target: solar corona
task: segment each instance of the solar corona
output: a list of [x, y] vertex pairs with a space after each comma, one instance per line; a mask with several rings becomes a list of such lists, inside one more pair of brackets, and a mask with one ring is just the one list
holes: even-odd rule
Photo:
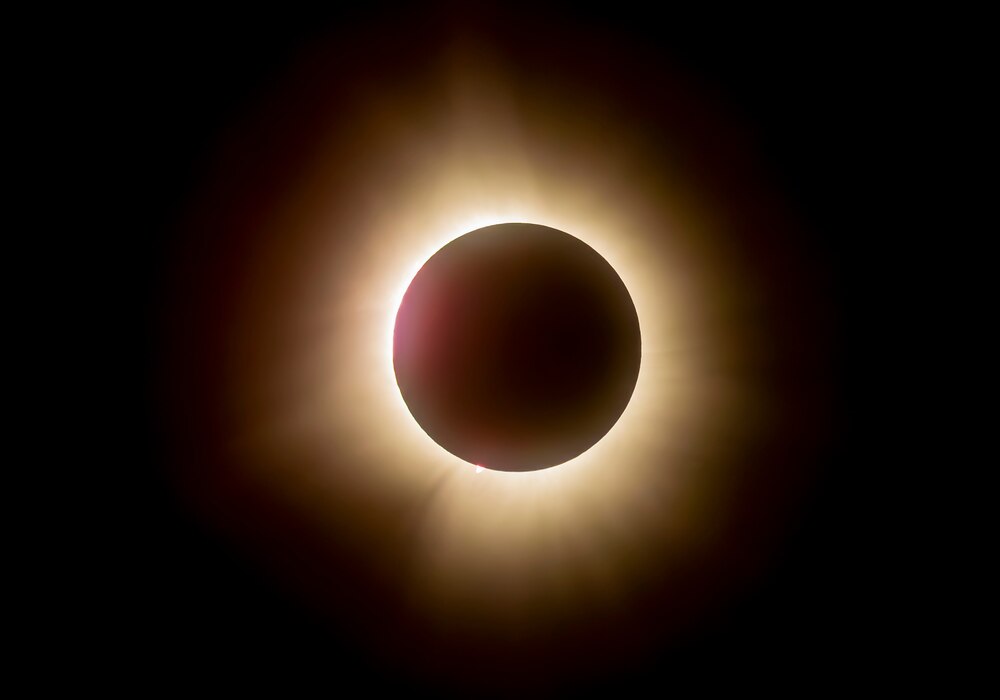
[[823, 318], [820, 267], [801, 243], [801, 225], [770, 181], [745, 133], [666, 64], [654, 74], [625, 43], [584, 52], [590, 37], [580, 35], [557, 52], [533, 49], [548, 73], [533, 71], [529, 48], [511, 53], [477, 42], [442, 42], [417, 61], [373, 57], [365, 42], [323, 42], [291, 65], [237, 124], [223, 133], [201, 189], [186, 211], [165, 277], [162, 388], [171, 480], [192, 512], [321, 614], [355, 632], [360, 646], [387, 663], [445, 676], [463, 661], [505, 668], [545, 661], [547, 674], [616, 663], [651, 640], [663, 645], [760, 572], [822, 444], [827, 398], [818, 325]]

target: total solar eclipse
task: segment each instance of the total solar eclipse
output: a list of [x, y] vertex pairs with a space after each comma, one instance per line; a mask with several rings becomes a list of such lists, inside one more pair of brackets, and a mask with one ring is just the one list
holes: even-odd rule
[[[826, 251], [776, 176], [756, 126], [678, 62], [599, 27], [559, 23], [560, 39], [527, 31], [523, 13], [511, 13], [509, 32], [459, 22], [450, 10], [426, 34], [408, 22], [380, 22], [311, 40], [244, 105], [218, 120], [192, 182], [154, 272], [156, 363], [150, 366], [156, 474], [176, 500], [182, 535], [197, 524], [213, 544], [191, 557], [190, 590], [201, 586], [204, 561], [232, 557], [240, 579], [276, 592], [281, 608], [258, 613], [252, 598], [229, 596], [228, 575], [207, 583], [202, 605], [172, 628], [205, 640], [205, 654], [217, 653], [214, 633], [201, 634], [204, 611], [232, 610], [221, 619], [239, 668], [287, 653], [295, 670], [314, 665], [327, 682], [330, 659], [368, 683], [386, 671], [465, 693], [509, 695], [631, 694], [599, 680], [640, 671], [648, 658], [672, 673], [695, 657], [727, 669], [747, 651], [767, 669], [788, 649], [758, 644], [775, 601], [794, 588], [764, 586], [793, 545], [819, 565], [837, 539], [813, 544], [803, 526], [815, 480], [836, 466], [838, 332]], [[739, 621], [722, 657], [704, 643], [724, 618]], [[813, 621], [794, 603], [794, 625], [775, 625], [775, 636], [795, 640]], [[286, 610], [301, 611], [315, 637], [284, 626]], [[170, 601], [178, 578], [151, 576], [165, 585]], [[171, 563], [154, 552], [150, 572]], [[764, 608], [740, 606], [760, 595]]]
[[608, 262], [581, 240], [551, 227], [524, 223], [505, 223], [477, 229], [447, 244], [427, 261], [409, 285], [397, 313], [393, 338], [393, 364], [400, 392], [414, 418], [432, 439], [451, 453], [475, 465], [503, 471], [530, 471], [562, 464], [589, 449], [612, 428], [628, 404], [638, 377], [641, 353], [640, 326], [634, 304], [622, 280]]

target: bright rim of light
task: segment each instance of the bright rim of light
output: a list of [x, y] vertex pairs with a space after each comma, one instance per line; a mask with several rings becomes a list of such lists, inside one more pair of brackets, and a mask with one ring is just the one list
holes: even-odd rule
[[[686, 495], [680, 486], [690, 465], [681, 454], [706, 414], [696, 368], [705, 355], [687, 348], [705, 344], [685, 327], [689, 321], [678, 303], [694, 293], [670, 273], [674, 266], [662, 241], [670, 239], [672, 221], [662, 218], [655, 237], [642, 229], [649, 222], [628, 212], [645, 212], [641, 204], [622, 205], [622, 193], [605, 191], [602, 179], [587, 173], [618, 170], [605, 162], [580, 163], [550, 177], [527, 162], [523, 168], [470, 168], [468, 160], [486, 163], [509, 160], [510, 148], [492, 158], [482, 153], [494, 143], [486, 137], [452, 145], [453, 159], [437, 159], [402, 192], [393, 192], [393, 209], [373, 211], [355, 252], [354, 296], [334, 314], [327, 357], [340, 358], [328, 366], [328, 417], [353, 439], [354, 460], [373, 465], [365, 474], [330, 473], [333, 489], [352, 481], [360, 491], [404, 498], [423, 493], [431, 501], [419, 526], [421, 543], [413, 570], [415, 596], [425, 592], [442, 602], [474, 581], [484, 597], [498, 595], [489, 581], [506, 566], [505, 578], [533, 571], [519, 586], [538, 575], [569, 581], [584, 567], [604, 593], [618, 588], [613, 579], [624, 576], [620, 547], [642, 535], [645, 525]], [[420, 267], [448, 242], [477, 228], [505, 222], [538, 223], [571, 233], [598, 252], [618, 272], [633, 299], [642, 332], [642, 361], [633, 397], [613, 428], [593, 447], [570, 461], [545, 470], [517, 473], [477, 469], [437, 445], [415, 422], [399, 392], [392, 363], [392, 335], [400, 300]], [[553, 551], [554, 541], [569, 537], [575, 542], [575, 552]], [[479, 158], [459, 157], [471, 151], [481, 153]]]
[[[653, 172], [624, 132], [595, 145], [596, 127], [536, 124], [515, 113], [503, 90], [475, 76], [457, 82], [455, 103], [421, 132], [412, 127], [406, 104], [375, 104], [357, 116], [371, 164], [352, 175], [356, 196], [302, 216], [303, 205], [292, 197], [273, 221], [275, 247], [287, 239], [313, 241], [303, 290], [295, 302], [311, 340], [269, 378], [273, 386], [301, 386], [293, 411], [284, 409], [252, 432], [255, 444], [241, 447], [253, 457], [270, 493], [300, 491], [312, 499], [325, 492], [348, 503], [420, 504], [407, 557], [407, 592], [427, 606], [449, 607], [462, 599], [476, 615], [508, 617], [533, 607], [554, 587], [596, 605], [625, 594], [638, 567], [650, 565], [634, 548], [641, 541], [653, 552], [694, 545], [691, 535], [714, 515], [712, 464], [732, 445], [705, 441], [706, 425], [727, 426], [742, 388], [715, 371], [716, 341], [700, 313], [719, 291], [698, 277], [708, 265], [702, 243], [712, 223], [698, 204], [669, 193], [674, 173]], [[398, 389], [392, 362], [392, 336], [400, 301], [419, 268], [448, 242], [475, 229], [508, 221], [541, 224], [569, 233], [593, 248], [616, 270], [632, 297], [642, 333], [642, 362], [633, 396], [614, 427], [589, 450], [559, 466], [521, 473], [477, 469], [437, 445], [413, 419]], [[334, 508], [311, 510], [332, 531], [352, 528], [351, 517]], [[335, 156], [318, 153], [311, 191], [322, 191], [324, 166]], [[349, 235], [323, 235], [343, 223], [344, 209], [351, 210]]]
[[[517, 214], [512, 215], [480, 215], [470, 217], [457, 226], [459, 231], [456, 235], [453, 230], [443, 238], [443, 242], [439, 245], [425, 258], [412, 266], [412, 272], [406, 272], [407, 282], [393, 294], [387, 326], [388, 330], [383, 346], [387, 349], [387, 359], [385, 363], [392, 385], [392, 394], [397, 400], [397, 413], [402, 412], [409, 416], [409, 410], [399, 391], [393, 364], [393, 344], [396, 316], [404, 295], [413, 279], [430, 257], [455, 239], [477, 229], [492, 225], [506, 223], [531, 223], [544, 225], [559, 229], [557, 225], [530, 218], [531, 214], [524, 212], [519, 219]], [[554, 468], [569, 465], [583, 458], [595, 445], [574, 458], [549, 468]], [[532, 472], [505, 472], [523, 476]], [[477, 474], [485, 470], [482, 466], [476, 465]], [[613, 432], [622, 419], [620, 418], [609, 432]], [[641, 383], [641, 366], [637, 384]], [[468, 465], [465, 461], [455, 457], [463, 464]], [[432, 444], [439, 449], [443, 449], [435, 443]], [[425, 437], [433, 442], [424, 432]], [[607, 433], [602, 440], [608, 438]]]

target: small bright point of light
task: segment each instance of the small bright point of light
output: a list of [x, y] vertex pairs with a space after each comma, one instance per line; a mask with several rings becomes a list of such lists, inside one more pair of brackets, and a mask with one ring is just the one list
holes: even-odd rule
[[476, 468], [476, 472], [477, 474], [482, 472], [483, 470], [484, 472], [484, 467], [477, 465]]

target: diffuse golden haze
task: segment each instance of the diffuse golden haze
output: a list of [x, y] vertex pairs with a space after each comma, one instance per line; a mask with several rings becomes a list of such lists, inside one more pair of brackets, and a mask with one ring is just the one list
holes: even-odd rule
[[[362, 61], [358, 45], [311, 49], [226, 139], [177, 251], [165, 370], [179, 490], [202, 514], [318, 608], [357, 629], [359, 643], [430, 673], [449, 673], [458, 658], [476, 658], [479, 666], [544, 658], [547, 674], [582, 664], [605, 664], [683, 629], [758, 570], [806, 476], [821, 436], [823, 395], [820, 348], [811, 345], [818, 301], [811, 263], [796, 246], [796, 231], [740, 134], [688, 85], [669, 71], [643, 72], [641, 61], [605, 37], [611, 52], [576, 54], [568, 37], [558, 51], [528, 46], [514, 56], [501, 45], [467, 38], [393, 60]], [[453, 238], [485, 225], [510, 221], [542, 224], [573, 234], [601, 254], [621, 276], [636, 306], [643, 338], [642, 365], [633, 397], [613, 430], [584, 454], [555, 468], [522, 474], [476, 470], [436, 445], [413, 420], [399, 394], [392, 367], [392, 328], [402, 294], [422, 263]]]

